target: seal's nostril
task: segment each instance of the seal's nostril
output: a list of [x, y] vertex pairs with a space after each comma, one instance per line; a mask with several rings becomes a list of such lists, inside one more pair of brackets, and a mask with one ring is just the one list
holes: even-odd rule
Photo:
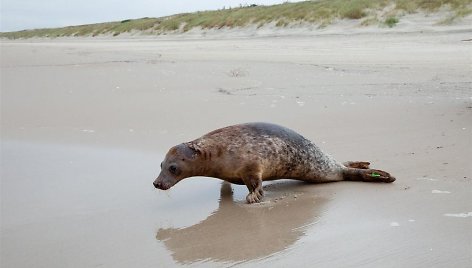
[[158, 184], [155, 182], [153, 182], [154, 187], [157, 188], [158, 188]]

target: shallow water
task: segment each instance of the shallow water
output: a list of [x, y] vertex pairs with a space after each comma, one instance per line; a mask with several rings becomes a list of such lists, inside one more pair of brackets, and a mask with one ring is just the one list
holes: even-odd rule
[[[323, 267], [329, 264], [344, 266], [395, 267], [399, 263], [423, 266], [457, 264], [460, 268], [468, 262], [467, 247], [456, 249], [454, 243], [466, 245], [470, 223], [467, 218], [445, 217], [441, 210], [452, 205], [427, 191], [416, 192], [417, 200], [415, 204], [403, 198], [407, 192], [393, 184], [375, 184], [347, 182], [313, 185], [292, 181], [278, 181], [264, 185], [266, 195], [263, 204], [245, 205], [246, 187], [227, 184], [215, 179], [201, 177], [182, 181], [169, 191], [158, 191], [151, 186], [163, 155], [136, 151], [62, 144], [4, 141], [2, 145], [2, 210], [1, 225], [2, 267], [118, 267], [221, 266], [289, 265], [295, 262], [302, 266], [316, 265]], [[421, 209], [429, 203], [431, 210]]]
[[167, 265], [199, 263], [209, 261], [216, 263], [235, 263], [265, 257], [293, 246], [317, 218], [325, 199], [300, 192], [301, 184], [297, 182], [282, 182], [266, 186], [266, 202], [252, 207], [244, 203], [246, 192], [245, 186], [232, 186], [214, 179], [200, 178], [181, 182], [168, 192], [157, 191], [151, 186], [163, 155], [106, 148], [7, 141], [2, 143], [3, 157], [2, 184], [2, 263], [7, 267], [93, 267], [97, 266], [114, 267]]
[[153, 164], [160, 155], [134, 153], [129, 151], [97, 149], [92, 147], [16, 142], [2, 142], [2, 185], [2, 261], [6, 267], [93, 267], [105, 264], [122, 266], [147, 263], [143, 257], [152, 258], [151, 251], [163, 250], [153, 238], [153, 234], [157, 218], [155, 211], [159, 209], [159, 202], [152, 202], [157, 196], [151, 187]]

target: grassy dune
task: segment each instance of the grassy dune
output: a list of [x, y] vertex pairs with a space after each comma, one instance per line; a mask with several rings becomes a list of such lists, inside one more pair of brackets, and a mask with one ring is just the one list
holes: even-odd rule
[[262, 6], [250, 5], [245, 7], [224, 9], [215, 11], [207, 11], [179, 14], [167, 17], [155, 18], [130, 19], [116, 22], [110, 22], [58, 28], [28, 30], [13, 32], [0, 33], [0, 37], [12, 39], [38, 37], [90, 36], [106, 34], [116, 36], [122, 33], [134, 31], [142, 31], [149, 34], [163, 34], [177, 31], [186, 32], [198, 26], [204, 29], [230, 27], [243, 27], [254, 23], [259, 27], [269, 23], [274, 23], [278, 27], [284, 27], [290, 24], [303, 22], [316, 24], [322, 27], [328, 25], [338, 19], [348, 19], [359, 20], [361, 25], [369, 25], [376, 24], [394, 27], [403, 14], [421, 12], [431, 13], [443, 8], [451, 11], [448, 16], [438, 23], [446, 24], [472, 13], [472, 0], [321, 0], [293, 3], [287, 3], [270, 6]]

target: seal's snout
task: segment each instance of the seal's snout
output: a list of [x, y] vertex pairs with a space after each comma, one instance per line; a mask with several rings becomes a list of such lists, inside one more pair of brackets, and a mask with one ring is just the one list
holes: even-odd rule
[[153, 183], [154, 187], [157, 189], [164, 190], [168, 190], [171, 186], [172, 188], [173, 184], [161, 179], [156, 179]]
[[157, 189], [164, 190], [166, 190], [170, 187], [168, 186], [161, 181], [157, 181], [157, 180], [153, 182], [154, 187]]

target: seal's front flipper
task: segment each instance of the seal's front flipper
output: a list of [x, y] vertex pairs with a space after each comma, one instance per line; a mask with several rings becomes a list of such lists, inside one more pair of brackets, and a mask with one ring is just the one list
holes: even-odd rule
[[371, 162], [355, 161], [347, 161], [349, 162], [344, 162], [343, 165], [350, 168], [365, 169], [369, 169], [370, 163]]
[[249, 204], [254, 203], [258, 203], [262, 201], [263, 195], [262, 182], [262, 178], [246, 178], [248, 179], [243, 179], [250, 193], [246, 196], [246, 200]]
[[258, 203], [261, 202], [263, 197], [262, 190], [256, 190], [258, 191], [250, 192], [246, 197], [246, 201], [250, 204], [254, 203]]

